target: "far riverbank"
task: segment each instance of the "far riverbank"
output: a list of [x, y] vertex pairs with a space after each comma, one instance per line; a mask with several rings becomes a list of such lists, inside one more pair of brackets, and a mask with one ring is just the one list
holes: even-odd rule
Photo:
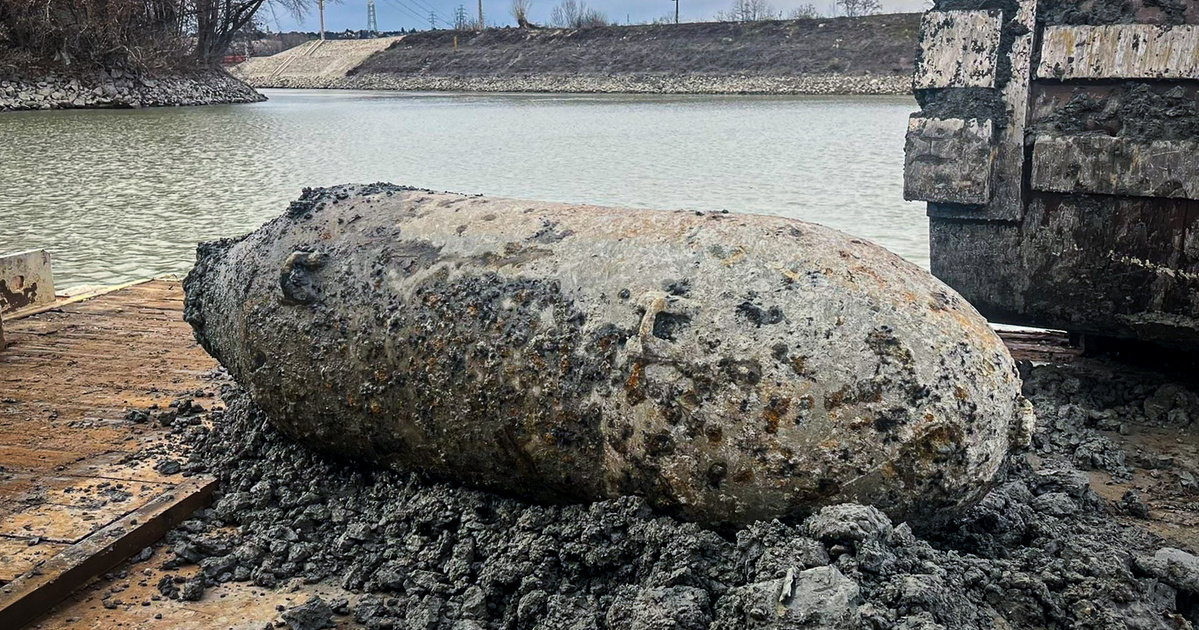
[[821, 95], [907, 95], [911, 93], [911, 79], [907, 76], [852, 76], [834, 75], [790, 77], [716, 76], [689, 75], [677, 76], [637, 75], [593, 76], [462, 77], [362, 75], [351, 77], [332, 78], [310, 77], [284, 77], [271, 80], [247, 80], [252, 86], [259, 88], [377, 90], [451, 92], [511, 93], [686, 94]]
[[909, 95], [921, 15], [914, 13], [847, 18], [599, 27], [582, 29], [490, 29], [482, 32], [426, 31], [392, 39], [311, 42], [271, 57], [252, 59], [234, 68], [233, 73], [255, 87], [270, 88], [547, 93], [831, 95]]

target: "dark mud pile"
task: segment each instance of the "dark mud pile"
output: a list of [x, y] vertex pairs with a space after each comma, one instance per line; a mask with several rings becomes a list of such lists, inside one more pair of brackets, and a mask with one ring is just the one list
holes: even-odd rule
[[1096, 25], [1119, 24], [1144, 22], [1174, 25], [1187, 23], [1189, 19], [1193, 19], [1194, 3], [1187, 0], [1145, 0], [1138, 2], [1131, 0], [1091, 0], [1087, 2], [1079, 2], [1075, 0], [1049, 0], [1040, 4], [1038, 11], [1038, 20], [1050, 25]]
[[1101, 96], [1080, 90], [1064, 105], [1052, 113], [1040, 126], [1046, 131], [1064, 135], [1073, 135], [1097, 133], [1143, 141], [1183, 141], [1199, 139], [1199, 101], [1180, 87], [1157, 87], [1144, 83], [1130, 83], [1113, 90], [1108, 96]]
[[[292, 580], [336, 583], [363, 596], [350, 605], [336, 601], [330, 607], [372, 628], [547, 628], [723, 629], [744, 628], [1189, 628], [1199, 617], [1199, 561], [1136, 527], [1119, 524], [1114, 514], [1139, 510], [1135, 496], [1113, 504], [1096, 495], [1081, 468], [1102, 468], [1119, 476], [1130, 458], [1102, 436], [1103, 431], [1126, 432], [1144, 425], [1189, 426], [1199, 415], [1199, 396], [1178, 384], [1082, 367], [1040, 367], [1026, 371], [1026, 389], [1041, 417], [1032, 456], [1016, 455], [998, 487], [953, 526], [919, 536], [906, 524], [894, 524], [874, 508], [852, 505], [830, 507], [800, 523], [762, 522], [734, 532], [715, 532], [655, 514], [636, 498], [566, 506], [535, 505], [388, 471], [368, 470], [311, 453], [276, 433], [240, 390], [226, 390], [227, 411], [212, 414], [212, 430], [178, 419], [177, 431], [193, 448], [186, 470], [206, 470], [221, 477], [218, 501], [168, 536], [176, 557], [168, 565], [200, 564], [199, 576], [182, 584], [165, 579], [160, 587], [166, 596], [199, 598], [210, 584], [239, 579], [271, 588]], [[323, 604], [313, 604], [319, 622], [330, 617]]]

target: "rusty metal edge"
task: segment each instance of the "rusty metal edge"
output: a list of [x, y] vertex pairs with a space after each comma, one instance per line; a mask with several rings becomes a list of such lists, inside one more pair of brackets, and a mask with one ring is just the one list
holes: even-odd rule
[[87, 582], [123, 562], [162, 537], [173, 527], [184, 520], [209, 501], [217, 485], [216, 479], [200, 478], [186, 481], [134, 511], [43, 562], [0, 589], [0, 628], [16, 630], [36, 620]]

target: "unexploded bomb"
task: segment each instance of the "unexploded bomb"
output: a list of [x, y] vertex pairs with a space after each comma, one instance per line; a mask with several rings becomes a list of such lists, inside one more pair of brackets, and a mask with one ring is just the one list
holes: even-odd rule
[[989, 326], [965, 301], [930, 275], [877, 246], [819, 226], [778, 217], [618, 209], [470, 197], [373, 184], [308, 191], [283, 215], [246, 237], [204, 244], [186, 281], [186, 315], [202, 345], [222, 362], [282, 431], [321, 450], [538, 500], [577, 502], [636, 493], [667, 513], [716, 526], [807, 513], [817, 506], [851, 500], [876, 505], [895, 517], [923, 521], [967, 505], [986, 490], [1013, 442], [1028, 439], [1030, 413], [1011, 356]]

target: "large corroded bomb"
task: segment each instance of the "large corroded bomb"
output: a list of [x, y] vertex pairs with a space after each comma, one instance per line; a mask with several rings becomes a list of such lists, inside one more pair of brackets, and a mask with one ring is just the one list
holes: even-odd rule
[[286, 213], [246, 237], [204, 244], [186, 283], [186, 315], [202, 345], [223, 363], [280, 430], [326, 451], [538, 500], [565, 501], [639, 495], [667, 513], [709, 524], [736, 524], [807, 512], [822, 505], [850, 500], [877, 506], [898, 518], [920, 520], [967, 505], [986, 490], [1013, 442], [1027, 438], [1029, 413], [1011, 357], [984, 320], [954, 292], [923, 271], [877, 246], [819, 226], [778, 217], [617, 209], [482, 198], [376, 185], [307, 191]]

